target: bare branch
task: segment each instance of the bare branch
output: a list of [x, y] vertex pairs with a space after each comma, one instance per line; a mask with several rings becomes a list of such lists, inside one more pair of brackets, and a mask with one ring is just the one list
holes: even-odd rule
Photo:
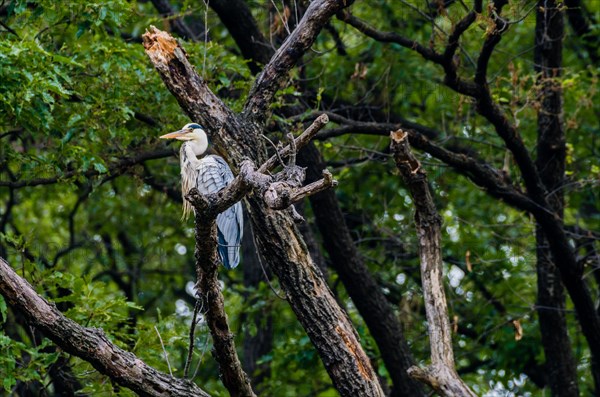
[[[217, 238], [216, 213], [203, 211], [201, 207], [195, 205], [195, 227], [196, 235], [195, 262], [197, 281], [196, 286], [198, 299], [200, 299], [204, 314], [213, 339], [214, 349], [213, 353], [219, 366], [222, 382], [232, 396], [255, 396], [251, 386], [249, 377], [243, 370], [235, 348], [234, 337], [229, 327], [224, 307], [224, 298], [222, 294], [217, 275], [219, 261], [217, 251]], [[197, 198], [203, 198], [196, 192]]]
[[442, 396], [476, 396], [456, 373], [452, 344], [452, 338], [443, 283], [443, 263], [441, 249], [441, 219], [436, 209], [430, 192], [426, 174], [420, 163], [412, 153], [408, 144], [408, 133], [400, 130], [391, 133], [391, 149], [394, 154], [396, 164], [409, 190], [415, 205], [415, 221], [419, 243], [419, 250], [423, 291], [429, 333], [431, 353], [431, 365], [423, 369], [414, 366], [409, 369], [409, 375], [431, 386]]
[[249, 94], [243, 113], [248, 120], [254, 123], [262, 124], [266, 118], [266, 114], [269, 106], [272, 102], [276, 91], [280, 89], [285, 81], [288, 73], [310, 47], [323, 27], [333, 15], [351, 4], [353, 0], [316, 0], [311, 3], [297, 26], [274, 55], [257, 78]]
[[[298, 138], [295, 138], [294, 142], [296, 151], [300, 150], [304, 146], [329, 122], [329, 118], [327, 114], [320, 114], [314, 121]], [[278, 159], [276, 155], [274, 155], [259, 168], [259, 172], [264, 173], [272, 169], [276, 166]], [[279, 156], [283, 157], [291, 155], [293, 148], [289, 145], [279, 151]]]
[[497, 0], [492, 2], [491, 14], [493, 25], [491, 29], [487, 34], [478, 59], [477, 62], [477, 67], [474, 79], [475, 83], [483, 89], [487, 89], [487, 81], [486, 77], [488, 64], [496, 45], [500, 42], [502, 33], [506, 31], [508, 27], [508, 22], [501, 18], [500, 15], [502, 8], [507, 2], [506, 0]]
[[192, 361], [193, 353], [195, 342], [195, 331], [198, 320], [198, 314], [200, 310], [202, 302], [200, 299], [196, 299], [196, 304], [195, 302], [194, 308], [191, 325], [190, 324], [189, 338], [188, 353], [186, 359], [184, 367], [184, 373], [183, 377], [188, 378], [189, 373], [189, 369]]
[[333, 179], [330, 171], [324, 170], [322, 179], [298, 189], [296, 189], [283, 182], [279, 182], [271, 184], [264, 194], [265, 200], [268, 206], [273, 209], [284, 209], [308, 196], [318, 193], [331, 187], [337, 186], [337, 181]]
[[141, 395], [148, 396], [198, 396], [209, 397], [207, 393], [191, 382], [173, 377], [160, 372], [146, 364], [132, 353], [121, 349], [112, 343], [102, 330], [94, 328], [86, 328], [65, 317], [56, 307], [37, 294], [29, 283], [17, 275], [14, 270], [0, 257], [0, 291], [11, 307], [18, 311], [24, 316], [28, 323], [44, 333], [48, 338], [67, 352], [89, 362], [100, 372], [108, 376], [115, 382]]
[[[171, 148], [160, 148], [149, 151], [138, 153], [123, 158], [109, 165], [107, 174], [114, 176], [120, 175], [126, 172], [132, 167], [150, 160], [169, 157], [175, 153]], [[59, 183], [63, 181], [67, 181], [72, 178], [82, 176], [87, 178], [91, 178], [102, 174], [94, 168], [84, 172], [78, 170], [68, 171], [62, 175], [46, 178], [38, 178], [30, 180], [0, 180], [0, 187], [10, 187], [14, 189], [43, 185], [49, 185]]]
[[[389, 132], [402, 128], [408, 132], [411, 145], [430, 154], [434, 157], [453, 167], [458, 172], [466, 176], [492, 196], [501, 199], [511, 206], [524, 211], [544, 211], [544, 208], [539, 206], [525, 194], [520, 191], [498, 170], [488, 163], [463, 153], [459, 153], [434, 143], [428, 136], [440, 136], [439, 132], [417, 123], [403, 122], [397, 124], [389, 123], [362, 122], [345, 118], [329, 111], [327, 114], [333, 122], [344, 124], [340, 127], [326, 130], [316, 135], [315, 139], [323, 139], [348, 134], [362, 134], [384, 136], [389, 136]], [[315, 116], [307, 115], [309, 119]]]
[[377, 30], [360, 19], [354, 16], [348, 11], [344, 10], [337, 14], [337, 18], [352, 26], [359, 31], [376, 40], [382, 42], [398, 44], [406, 48], [411, 49], [422, 55], [426, 59], [431, 60], [437, 63], [441, 63], [441, 55], [437, 53], [432, 49], [424, 46], [414, 40], [409, 39], [394, 32], [385, 32]]

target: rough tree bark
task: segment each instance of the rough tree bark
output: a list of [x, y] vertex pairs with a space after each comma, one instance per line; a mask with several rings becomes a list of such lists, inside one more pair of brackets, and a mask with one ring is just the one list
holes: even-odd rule
[[[335, 386], [342, 396], [383, 396], [382, 389], [365, 353], [359, 343], [357, 335], [346, 313], [340, 308], [324, 280], [308, 254], [306, 247], [289, 215], [269, 209], [261, 198], [251, 193], [248, 197], [249, 210], [254, 228], [257, 235], [258, 248], [272, 270], [278, 277], [290, 304], [318, 352]], [[144, 36], [144, 45], [149, 56], [167, 86], [191, 119], [203, 122], [216, 145], [226, 150], [225, 156], [233, 166], [240, 164], [243, 157], [248, 156], [258, 163], [266, 158], [266, 148], [259, 136], [267, 116], [268, 107], [273, 99], [276, 90], [283, 84], [288, 72], [314, 41], [323, 24], [335, 13], [348, 4], [341, 1], [322, 1], [311, 4], [299, 26], [289, 37], [258, 78], [241, 115], [235, 115], [211, 92], [189, 63], [184, 52], [171, 37], [155, 29]]]
[[108, 376], [116, 383], [132, 390], [142, 396], [196, 396], [208, 397], [209, 395], [190, 381], [175, 378], [169, 375], [162, 373], [147, 365], [132, 353], [122, 350], [111, 342], [102, 330], [94, 328], [86, 328], [67, 318], [58, 311], [56, 307], [37, 294], [29, 283], [17, 275], [14, 270], [0, 257], [0, 292], [5, 298], [11, 307], [21, 313], [28, 323], [44, 333], [51, 340], [67, 352], [89, 362], [100, 372]]
[[219, 261], [217, 251], [217, 234], [216, 219], [218, 212], [213, 209], [214, 203], [210, 203], [196, 192], [190, 193], [194, 200], [195, 216], [195, 239], [196, 281], [197, 296], [201, 303], [202, 311], [206, 318], [207, 324], [213, 338], [213, 354], [219, 366], [222, 382], [232, 396], [255, 396], [248, 377], [243, 370], [235, 348], [234, 337], [229, 328], [224, 301], [218, 279], [218, 271]]
[[400, 130], [391, 133], [391, 148], [397, 166], [407, 186], [415, 205], [415, 221], [419, 244], [419, 251], [422, 282], [431, 351], [431, 365], [423, 369], [415, 366], [408, 371], [412, 377], [428, 384], [441, 395], [451, 397], [476, 396], [456, 373], [452, 345], [452, 338], [443, 283], [443, 263], [441, 249], [441, 219], [435, 207], [429, 188], [426, 174], [418, 160], [413, 155], [408, 144], [408, 133]]
[[[538, 82], [540, 86], [538, 120], [537, 168], [547, 191], [552, 192], [548, 197], [548, 203], [557, 216], [562, 220], [564, 204], [563, 186], [565, 173], [566, 142], [562, 117], [562, 90], [560, 81], [562, 61], [562, 42], [564, 30], [563, 12], [554, 0], [540, 0], [536, 9], [535, 47], [534, 52], [535, 69], [540, 75]], [[536, 229], [537, 281], [537, 300], [540, 329], [548, 373], [548, 379], [553, 396], [578, 396], [577, 373], [565, 317], [565, 295], [558, 268], [554, 263], [543, 228], [538, 222]]]

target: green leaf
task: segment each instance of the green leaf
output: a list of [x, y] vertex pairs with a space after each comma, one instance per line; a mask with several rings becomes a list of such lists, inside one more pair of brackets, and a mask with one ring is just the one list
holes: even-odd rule
[[93, 166], [95, 170], [99, 172], [101, 174], [107, 173], [109, 171], [103, 163], [95, 162]]
[[7, 319], [7, 305], [5, 300], [3, 296], [1, 294], [0, 297], [0, 315], [2, 322], [5, 322]]

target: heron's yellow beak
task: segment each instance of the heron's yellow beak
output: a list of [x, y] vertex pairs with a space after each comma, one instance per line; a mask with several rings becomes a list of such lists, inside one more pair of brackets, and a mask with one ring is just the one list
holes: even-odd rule
[[185, 129], [173, 132], [160, 136], [161, 139], [170, 139], [187, 140], [187, 139], [186, 135], [193, 131], [192, 129]]

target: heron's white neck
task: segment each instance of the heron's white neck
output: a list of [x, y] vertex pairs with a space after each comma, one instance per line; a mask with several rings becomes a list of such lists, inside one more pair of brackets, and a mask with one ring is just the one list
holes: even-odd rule
[[183, 145], [191, 149], [195, 156], [202, 156], [207, 151], [208, 147], [208, 139], [205, 133], [201, 133], [203, 134], [198, 134], [191, 140], [186, 141]]

